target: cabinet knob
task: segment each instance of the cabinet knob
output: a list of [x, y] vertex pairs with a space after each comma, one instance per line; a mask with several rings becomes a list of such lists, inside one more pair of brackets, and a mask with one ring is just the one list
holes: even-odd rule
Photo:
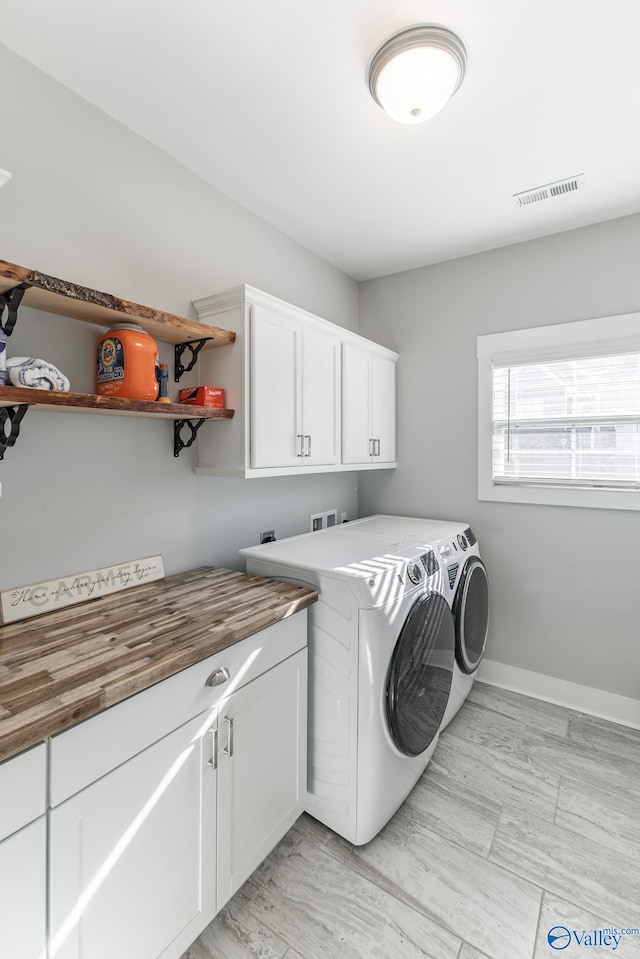
[[205, 685], [210, 687], [214, 687], [222, 684], [228, 681], [230, 677], [230, 671], [225, 667], [220, 667], [213, 671], [207, 679]]

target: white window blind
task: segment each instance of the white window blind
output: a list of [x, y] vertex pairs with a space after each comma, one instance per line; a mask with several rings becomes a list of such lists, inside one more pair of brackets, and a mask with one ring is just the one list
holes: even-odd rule
[[492, 423], [493, 432], [492, 463], [493, 483], [497, 485], [539, 485], [615, 489], [640, 489], [640, 351], [600, 355], [583, 355], [517, 363], [493, 362]]

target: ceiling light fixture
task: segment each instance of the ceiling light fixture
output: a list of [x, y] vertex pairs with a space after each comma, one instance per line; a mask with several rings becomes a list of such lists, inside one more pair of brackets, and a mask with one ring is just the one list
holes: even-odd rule
[[464, 45], [457, 36], [444, 28], [424, 25], [406, 29], [389, 38], [375, 53], [369, 67], [369, 89], [375, 101], [394, 119], [407, 124], [424, 122], [439, 112], [458, 89], [464, 76], [467, 56]]
[[12, 175], [8, 172], [0, 168], [0, 188], [11, 179]]

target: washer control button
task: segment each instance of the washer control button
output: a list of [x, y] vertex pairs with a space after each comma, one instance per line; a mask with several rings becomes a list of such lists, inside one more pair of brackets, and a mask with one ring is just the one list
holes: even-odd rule
[[460, 546], [465, 552], [468, 547], [468, 544], [466, 539], [464, 535], [462, 534], [458, 534], [457, 539]]
[[423, 577], [423, 570], [416, 562], [412, 562], [408, 564], [407, 570], [407, 574], [410, 580], [414, 585], [418, 585], [421, 581]]
[[421, 555], [420, 559], [428, 577], [437, 572], [439, 568], [435, 554], [432, 549], [426, 553]]

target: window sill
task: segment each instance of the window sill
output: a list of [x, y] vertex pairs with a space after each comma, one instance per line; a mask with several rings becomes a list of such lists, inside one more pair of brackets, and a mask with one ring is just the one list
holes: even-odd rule
[[640, 510], [640, 490], [614, 490], [537, 486], [484, 485], [480, 482], [478, 490], [478, 500], [485, 501], [560, 506], [631, 510]]

